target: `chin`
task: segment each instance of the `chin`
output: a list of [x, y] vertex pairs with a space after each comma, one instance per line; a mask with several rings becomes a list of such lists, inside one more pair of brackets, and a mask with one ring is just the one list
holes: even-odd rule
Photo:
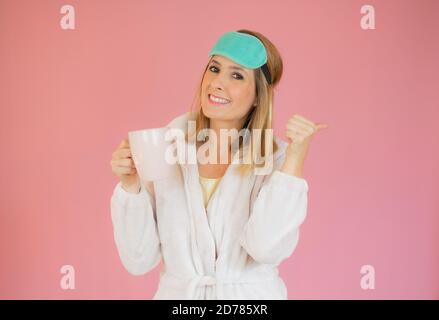
[[221, 109], [217, 107], [210, 105], [207, 101], [203, 103], [201, 108], [205, 116], [211, 119], [226, 120], [227, 120], [227, 115], [226, 117], [227, 110], [228, 108]]

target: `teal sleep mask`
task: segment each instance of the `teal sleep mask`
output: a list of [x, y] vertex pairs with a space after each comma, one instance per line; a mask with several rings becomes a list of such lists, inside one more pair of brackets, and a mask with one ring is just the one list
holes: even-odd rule
[[232, 60], [236, 63], [246, 68], [253, 69], [261, 68], [268, 83], [271, 84], [271, 76], [267, 64], [267, 54], [266, 49], [262, 42], [256, 37], [249, 34], [233, 31], [224, 33], [218, 40], [209, 53], [209, 56], [216, 55], [220, 55], [228, 58]]

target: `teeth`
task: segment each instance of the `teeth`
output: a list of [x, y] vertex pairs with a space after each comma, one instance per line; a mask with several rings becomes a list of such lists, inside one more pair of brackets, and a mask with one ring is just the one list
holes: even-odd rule
[[229, 102], [229, 101], [224, 99], [213, 97], [215, 96], [209, 95], [210, 99], [215, 102], [220, 103], [221, 103], [225, 104]]

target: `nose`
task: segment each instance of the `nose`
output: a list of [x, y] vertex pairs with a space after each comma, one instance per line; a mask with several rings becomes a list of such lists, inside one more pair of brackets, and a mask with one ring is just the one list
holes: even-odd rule
[[212, 80], [210, 84], [212, 88], [211, 89], [224, 91], [226, 83], [225, 75], [221, 74], [216, 74], [214, 78]]

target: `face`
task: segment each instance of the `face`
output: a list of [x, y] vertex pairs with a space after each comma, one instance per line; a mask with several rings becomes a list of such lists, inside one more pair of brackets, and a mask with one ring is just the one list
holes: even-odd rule
[[244, 119], [256, 101], [256, 88], [254, 70], [246, 68], [233, 62], [233, 61], [223, 56], [215, 55], [212, 56], [202, 81], [201, 104], [203, 112], [208, 118], [225, 121], [239, 121]]

